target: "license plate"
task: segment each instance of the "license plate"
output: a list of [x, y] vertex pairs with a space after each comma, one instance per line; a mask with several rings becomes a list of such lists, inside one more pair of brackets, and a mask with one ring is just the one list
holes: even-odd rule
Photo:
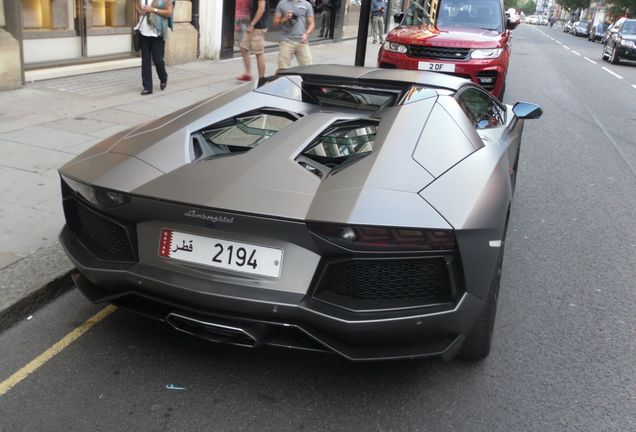
[[159, 246], [159, 256], [194, 263], [245, 273], [274, 277], [279, 277], [281, 268], [283, 251], [279, 249], [197, 235], [175, 231], [168, 229], [162, 229]]
[[418, 69], [421, 70], [433, 71], [444, 72], [455, 72], [455, 64], [449, 63], [440, 63], [424, 62], [420, 61], [418, 64]]

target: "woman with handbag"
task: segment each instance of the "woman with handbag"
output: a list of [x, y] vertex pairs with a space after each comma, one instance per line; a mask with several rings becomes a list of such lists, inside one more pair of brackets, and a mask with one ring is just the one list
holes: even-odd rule
[[153, 93], [153, 85], [151, 63], [151, 59], [155, 66], [160, 82], [160, 88], [162, 91], [166, 87], [168, 78], [164, 61], [164, 56], [165, 42], [168, 37], [168, 28], [173, 29], [173, 19], [172, 17], [174, 5], [176, 0], [137, 0], [137, 11], [140, 16], [139, 21], [135, 29], [140, 31], [140, 46], [142, 61], [141, 73], [143, 89], [140, 95], [148, 95]]

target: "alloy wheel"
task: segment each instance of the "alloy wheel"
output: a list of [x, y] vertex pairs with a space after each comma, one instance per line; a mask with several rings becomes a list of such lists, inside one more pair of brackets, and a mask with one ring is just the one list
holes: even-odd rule
[[615, 45], [612, 49], [610, 59], [610, 63], [614, 64], [618, 64], [620, 60], [617, 54], [616, 46]]

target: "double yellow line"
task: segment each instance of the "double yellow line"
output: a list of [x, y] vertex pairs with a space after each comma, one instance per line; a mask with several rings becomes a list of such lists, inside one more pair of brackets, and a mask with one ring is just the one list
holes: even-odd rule
[[0, 397], [6, 393], [16, 385], [38, 369], [98, 323], [117, 309], [115, 305], [109, 305], [101, 310], [72, 331], [41, 354], [4, 381], [0, 382]]

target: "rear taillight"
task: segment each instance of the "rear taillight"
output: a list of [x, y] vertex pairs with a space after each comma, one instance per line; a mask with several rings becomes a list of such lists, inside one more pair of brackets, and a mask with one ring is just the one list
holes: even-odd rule
[[311, 232], [320, 237], [339, 246], [352, 250], [373, 251], [378, 250], [387, 251], [414, 251], [453, 250], [456, 246], [455, 238], [452, 230], [428, 230], [407, 228], [366, 226], [354, 226], [331, 224], [322, 224], [308, 223]]

